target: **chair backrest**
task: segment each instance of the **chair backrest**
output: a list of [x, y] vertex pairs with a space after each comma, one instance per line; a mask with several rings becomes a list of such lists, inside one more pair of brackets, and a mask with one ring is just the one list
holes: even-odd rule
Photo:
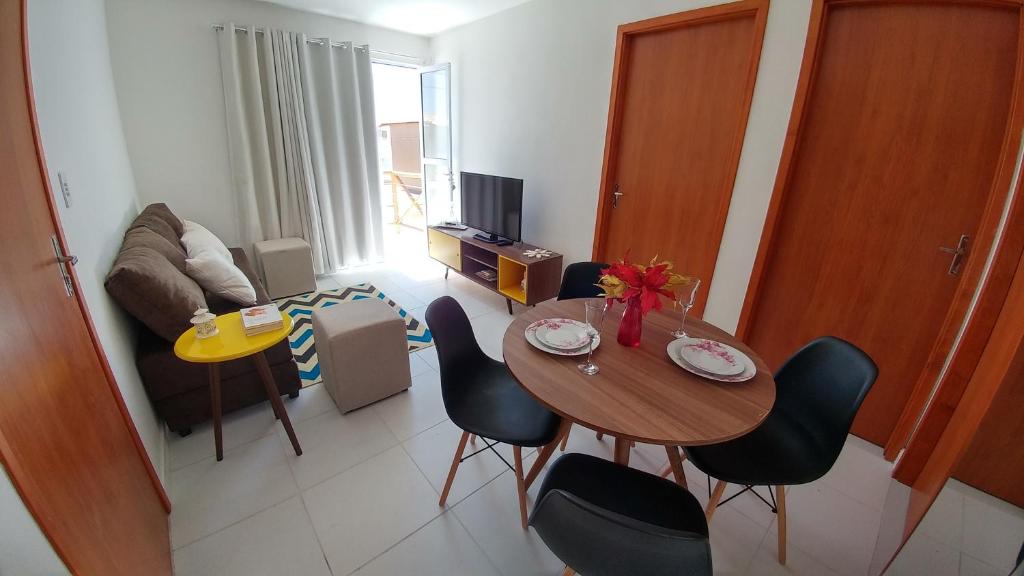
[[604, 292], [596, 285], [600, 277], [600, 270], [608, 267], [608, 265], [600, 262], [577, 262], [571, 264], [565, 269], [557, 299], [559, 300], [600, 297]]
[[618, 513], [601, 508], [566, 491], [556, 489], [548, 491], [537, 505], [531, 518], [531, 524], [545, 543], [557, 557], [581, 574], [600, 576], [614, 576], [626, 574], [641, 574], [648, 576], [712, 575], [711, 549], [707, 535], [665, 528], [633, 519]]
[[822, 337], [809, 343], [792, 356], [776, 373], [777, 396], [771, 417], [781, 417], [793, 422], [798, 422], [801, 428], [812, 434], [817, 445], [820, 461], [800, 463], [809, 469], [808, 475], [820, 477], [832, 467], [844, 445], [857, 412], [879, 373], [877, 367], [867, 354], [852, 344], [836, 337]]
[[471, 384], [471, 376], [480, 364], [487, 358], [476, 341], [472, 327], [466, 314], [460, 304], [451, 296], [442, 296], [431, 303], [426, 310], [425, 317], [435, 344], [440, 367], [442, 396], [450, 416], [452, 402], [461, 389]]

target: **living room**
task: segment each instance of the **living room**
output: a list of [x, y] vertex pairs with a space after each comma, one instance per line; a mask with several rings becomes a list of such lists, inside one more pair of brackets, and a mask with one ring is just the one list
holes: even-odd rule
[[[1019, 195], [1024, 89], [1024, 5], [1006, 1], [684, 0], [376, 0], [3, 0], [5, 127], [5, 249], [3, 375], [11, 399], [0, 411], [0, 574], [860, 574], [1006, 574], [1019, 569], [1024, 526], [1020, 432], [1024, 227]], [[242, 321], [263, 307], [271, 320], [249, 332]]]

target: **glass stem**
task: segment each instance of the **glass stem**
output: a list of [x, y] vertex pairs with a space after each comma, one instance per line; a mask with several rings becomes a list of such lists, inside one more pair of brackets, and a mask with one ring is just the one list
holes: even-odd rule
[[685, 324], [686, 318], [690, 307], [684, 306], [683, 307], [682, 321], [681, 325], [680, 332], [685, 335], [686, 335], [685, 328]]
[[592, 365], [592, 359], [591, 361], [595, 337], [592, 333], [589, 338], [589, 345], [588, 354], [587, 365]]

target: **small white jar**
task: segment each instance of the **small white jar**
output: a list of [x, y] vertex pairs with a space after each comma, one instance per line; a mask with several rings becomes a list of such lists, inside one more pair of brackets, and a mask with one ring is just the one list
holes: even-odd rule
[[216, 316], [207, 309], [200, 308], [195, 313], [191, 321], [196, 330], [196, 338], [201, 339], [209, 338], [218, 335], [219, 331], [215, 322]]

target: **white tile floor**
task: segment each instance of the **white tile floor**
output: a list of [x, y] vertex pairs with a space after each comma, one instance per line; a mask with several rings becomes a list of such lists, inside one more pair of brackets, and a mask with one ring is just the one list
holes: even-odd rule
[[[305, 454], [297, 458], [266, 404], [225, 416], [225, 460], [214, 461], [212, 432], [208, 426], [197, 427], [189, 438], [172, 438], [169, 455], [173, 560], [176, 575], [417, 575], [527, 575], [560, 574], [563, 567], [533, 532], [520, 529], [513, 476], [493, 454], [483, 453], [461, 465], [445, 509], [438, 508], [437, 500], [460, 433], [446, 416], [441, 402], [436, 352], [431, 348], [411, 354], [412, 389], [363, 409], [342, 416], [320, 385], [304, 389], [298, 399], [285, 402]], [[741, 496], [718, 511], [710, 529], [716, 574], [763, 575], [793, 574], [862, 576], [871, 560], [889, 480], [890, 465], [881, 458], [879, 449], [851, 436], [833, 472], [812, 484], [789, 490], [789, 566], [776, 564], [774, 515], [752, 495]], [[899, 561], [900, 574], [1004, 574], [1010, 548], [1014, 553], [1024, 532], [1024, 515], [980, 498], [968, 498], [959, 492], [945, 497], [935, 508], [944, 520], [954, 516], [958, 522], [932, 521]], [[502, 335], [511, 321], [502, 299], [453, 274], [446, 282], [442, 268], [414, 253], [401, 263], [346, 272], [320, 280], [324, 288], [370, 281], [422, 320], [427, 302], [448, 293], [465, 307], [483, 350], [500, 359]], [[575, 427], [568, 449], [611, 458], [611, 440], [598, 441], [592, 432]], [[666, 460], [662, 447], [638, 445], [630, 462], [634, 467], [657, 472]], [[687, 463], [687, 477], [699, 500], [707, 501], [706, 478]], [[987, 537], [993, 524], [1005, 532], [1001, 537]]]

